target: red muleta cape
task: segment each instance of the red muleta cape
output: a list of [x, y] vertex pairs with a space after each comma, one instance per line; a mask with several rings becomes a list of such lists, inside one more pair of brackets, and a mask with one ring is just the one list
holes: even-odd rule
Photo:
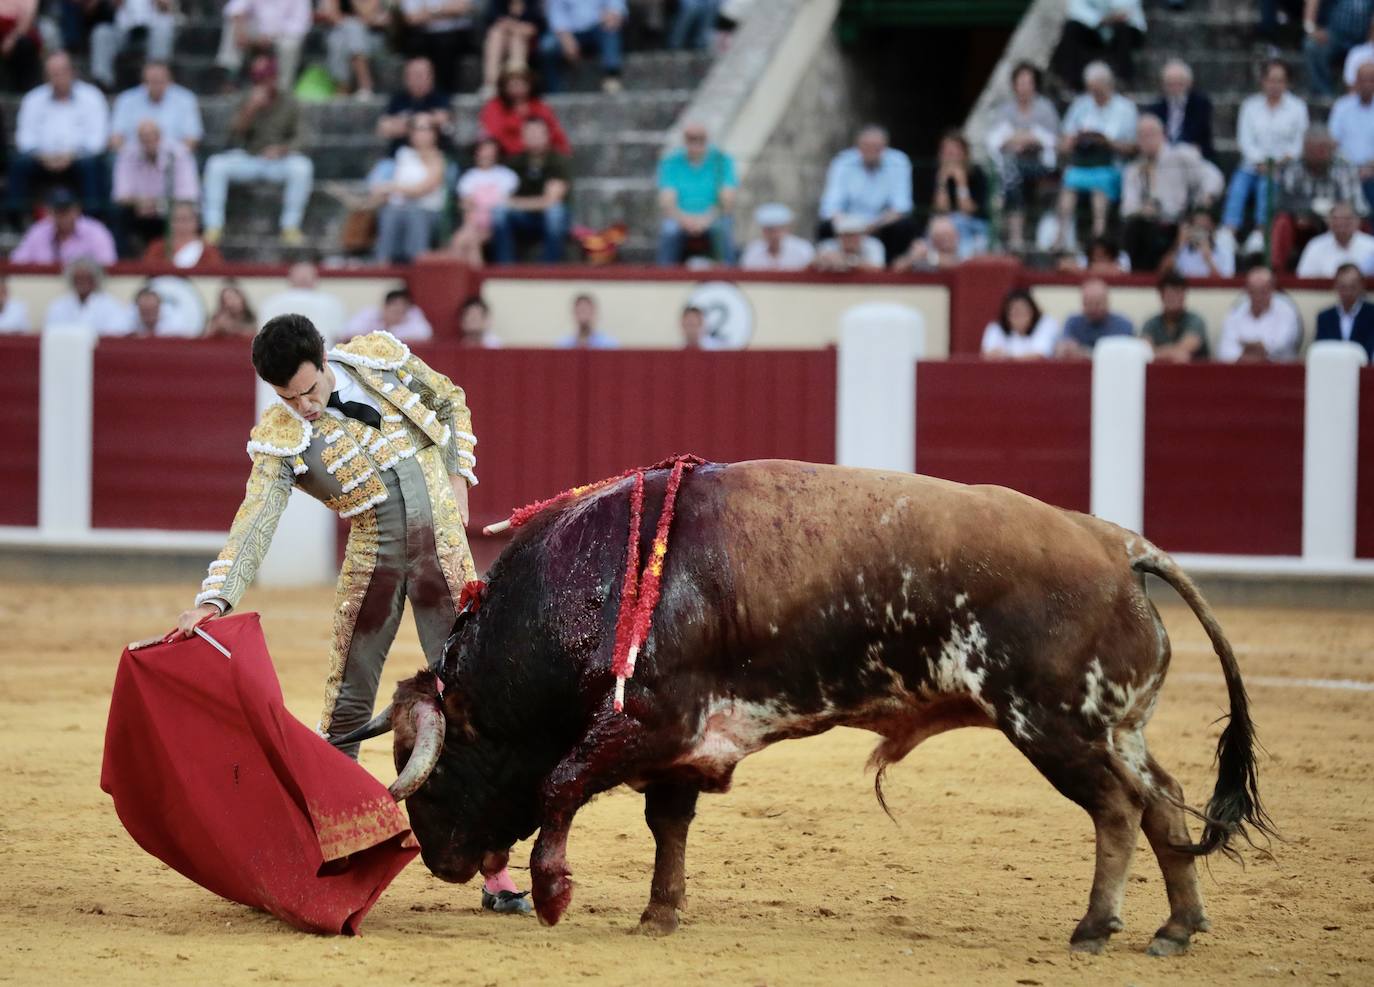
[[310, 932], [355, 934], [382, 891], [419, 851], [404, 814], [380, 782], [287, 712], [256, 612], [211, 621], [202, 628], [231, 652], [229, 659], [200, 637], [123, 652], [116, 677], [106, 733], [101, 788], [112, 796], [121, 821], [139, 846], [188, 878], [225, 898], [270, 912], [291, 925]]

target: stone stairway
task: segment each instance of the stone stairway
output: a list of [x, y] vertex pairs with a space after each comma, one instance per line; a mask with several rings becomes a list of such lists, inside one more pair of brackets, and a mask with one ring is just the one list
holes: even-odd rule
[[[568, 133], [574, 148], [573, 222], [598, 227], [625, 221], [631, 234], [621, 253], [624, 260], [645, 261], [652, 259], [656, 212], [654, 174], [666, 134], [711, 66], [710, 54], [633, 49], [626, 55], [623, 92], [610, 96], [599, 92], [599, 74], [591, 68], [570, 74], [569, 91], [547, 97]], [[306, 135], [302, 147], [315, 163], [316, 183], [304, 223], [308, 246], [297, 251], [281, 247], [275, 237], [280, 190], [236, 185], [231, 192], [222, 250], [228, 259], [261, 262], [288, 261], [304, 253], [330, 258], [340, 255], [339, 237], [346, 214], [365, 200], [364, 176], [385, 150], [373, 132], [389, 92], [399, 87], [403, 58], [385, 51], [374, 60], [378, 94], [367, 101], [342, 96], [326, 103], [302, 104]], [[186, 18], [179, 32], [172, 68], [177, 81], [199, 94], [206, 132], [199, 159], [227, 147], [227, 126], [240, 97], [229, 91], [224, 72], [213, 63], [222, 24], [215, 0], [182, 0]], [[467, 148], [476, 137], [480, 62], [472, 56], [461, 63], [461, 93], [453, 102], [460, 164], [466, 164]], [[323, 32], [316, 28], [307, 40], [301, 64], [323, 63]], [[12, 128], [18, 109], [18, 96], [0, 96], [0, 112]], [[120, 63], [121, 86], [136, 82], [137, 65], [132, 58]], [[13, 242], [0, 242], [0, 249], [12, 248]]]

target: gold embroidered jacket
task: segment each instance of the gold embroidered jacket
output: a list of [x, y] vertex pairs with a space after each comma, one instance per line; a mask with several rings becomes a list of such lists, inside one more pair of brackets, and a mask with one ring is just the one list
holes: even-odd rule
[[347, 519], [371, 510], [388, 497], [380, 473], [417, 454], [441, 456], [446, 472], [476, 486], [475, 438], [463, 390], [411, 354], [406, 345], [384, 330], [354, 339], [330, 351], [327, 359], [345, 364], [383, 411], [380, 431], [354, 419], [325, 414], [310, 423], [283, 402], [269, 406], [250, 435], [247, 450], [253, 463], [245, 497], [235, 516], [225, 547], [211, 564], [195, 603], [217, 600], [228, 609], [234, 607], [252, 582], [295, 485]]

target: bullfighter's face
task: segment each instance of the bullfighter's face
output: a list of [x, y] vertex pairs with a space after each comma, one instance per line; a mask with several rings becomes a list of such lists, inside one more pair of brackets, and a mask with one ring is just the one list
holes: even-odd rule
[[273, 385], [273, 389], [282, 400], [299, 415], [307, 421], [314, 421], [322, 415], [329, 399], [335, 388], [335, 376], [327, 363], [322, 367], [317, 367], [310, 360], [301, 363], [297, 371], [284, 386]]

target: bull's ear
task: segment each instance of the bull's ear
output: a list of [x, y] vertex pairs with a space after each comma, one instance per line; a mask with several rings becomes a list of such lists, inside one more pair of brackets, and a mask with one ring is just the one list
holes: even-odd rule
[[455, 729], [463, 742], [470, 743], [476, 741], [476, 732], [472, 724], [467, 699], [463, 692], [456, 688], [447, 688], [443, 695], [442, 707], [447, 725]]

